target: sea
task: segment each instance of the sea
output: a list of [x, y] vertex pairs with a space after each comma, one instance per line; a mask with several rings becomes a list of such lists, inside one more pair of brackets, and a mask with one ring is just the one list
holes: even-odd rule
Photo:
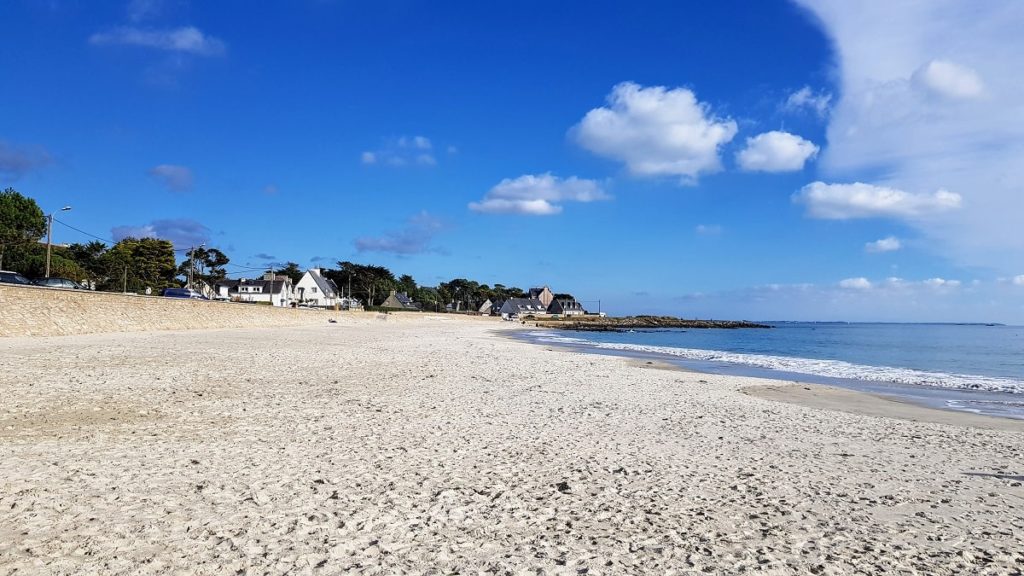
[[521, 337], [539, 344], [567, 346], [581, 351], [662, 360], [701, 372], [758, 377], [833, 385], [870, 393], [884, 395], [930, 407], [1024, 420], [1024, 327], [980, 324], [937, 324], [768, 322], [770, 329], [640, 329], [622, 332], [587, 332], [540, 329], [521, 333]]

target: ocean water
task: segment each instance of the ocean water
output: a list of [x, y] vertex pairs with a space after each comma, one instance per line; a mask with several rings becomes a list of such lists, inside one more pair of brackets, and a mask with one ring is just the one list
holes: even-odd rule
[[950, 324], [794, 323], [771, 323], [773, 329], [744, 329], [734, 330], [700, 329], [641, 330], [626, 332], [530, 331], [523, 336], [534, 342], [569, 346], [591, 352], [658, 358], [700, 371], [763, 377], [837, 385], [869, 392], [888, 395], [934, 407], [1024, 419], [1024, 327]]

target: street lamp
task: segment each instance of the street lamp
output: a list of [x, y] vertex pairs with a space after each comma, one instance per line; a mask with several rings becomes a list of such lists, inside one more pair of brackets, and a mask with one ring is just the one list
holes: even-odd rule
[[[51, 260], [51, 250], [52, 230], [52, 226], [54, 215], [52, 212], [47, 216], [47, 248], [46, 255], [45, 278], [50, 278]], [[59, 211], [70, 211], [72, 207], [66, 206]]]

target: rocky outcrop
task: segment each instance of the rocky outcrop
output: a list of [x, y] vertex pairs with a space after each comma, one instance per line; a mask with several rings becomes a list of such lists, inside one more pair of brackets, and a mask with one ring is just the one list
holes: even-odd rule
[[677, 328], [706, 329], [714, 328], [723, 329], [756, 328], [771, 328], [771, 326], [747, 321], [684, 319], [667, 316], [632, 316], [628, 317], [577, 317], [560, 320], [541, 320], [536, 323], [538, 327], [585, 331], [606, 331], [617, 332], [640, 329]]

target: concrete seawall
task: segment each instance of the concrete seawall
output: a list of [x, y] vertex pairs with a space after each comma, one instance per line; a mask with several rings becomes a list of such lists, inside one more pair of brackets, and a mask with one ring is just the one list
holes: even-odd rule
[[275, 308], [264, 305], [202, 301], [100, 292], [6, 285], [0, 284], [0, 337], [33, 336], [53, 336], [96, 333], [227, 328], [292, 326], [326, 323], [329, 318], [337, 318], [344, 313], [331, 311]]

